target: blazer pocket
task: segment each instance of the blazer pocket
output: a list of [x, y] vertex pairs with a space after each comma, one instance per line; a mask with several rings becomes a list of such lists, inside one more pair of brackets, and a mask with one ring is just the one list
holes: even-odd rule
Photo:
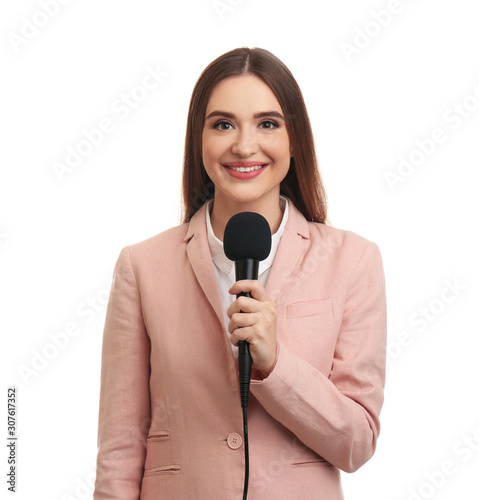
[[169, 465], [165, 466], [162, 466], [144, 470], [143, 477], [148, 477], [169, 474], [180, 474], [181, 472], [181, 466], [179, 465]]
[[302, 467], [322, 465], [331, 465], [327, 460], [313, 452], [304, 456], [304, 455], [299, 457], [293, 458], [292, 463], [293, 466]]
[[157, 442], [161, 442], [167, 440], [170, 436], [170, 432], [167, 430], [159, 430], [157, 431], [151, 431], [148, 436], [147, 439], [147, 443]]
[[332, 312], [331, 299], [329, 298], [323, 298], [310, 301], [300, 302], [293, 303], [286, 306], [286, 318], [290, 319], [293, 318], [305, 317], [323, 314]]
[[170, 430], [151, 430], [147, 438], [147, 450], [144, 471], [144, 476], [167, 474], [177, 474], [181, 472], [181, 465], [172, 464], [172, 448], [170, 434]]

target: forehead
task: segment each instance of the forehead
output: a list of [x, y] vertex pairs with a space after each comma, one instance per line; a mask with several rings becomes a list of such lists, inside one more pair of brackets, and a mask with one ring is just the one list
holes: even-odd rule
[[249, 74], [244, 75], [229, 77], [219, 82], [214, 88], [210, 96], [207, 106], [206, 114], [214, 110], [231, 111], [235, 109], [236, 112], [243, 111], [257, 111], [274, 110], [282, 113], [280, 104], [270, 87], [260, 78], [255, 75]]

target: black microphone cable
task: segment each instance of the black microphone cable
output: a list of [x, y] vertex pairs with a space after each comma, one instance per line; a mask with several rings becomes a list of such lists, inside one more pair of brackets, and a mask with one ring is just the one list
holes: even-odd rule
[[239, 375], [241, 399], [241, 404], [243, 412], [243, 429], [244, 439], [245, 461], [245, 472], [243, 496], [243, 500], [247, 499], [249, 476], [249, 445], [248, 436], [247, 411], [249, 400], [250, 383], [251, 379], [252, 364], [252, 360], [249, 349], [249, 343], [245, 341], [240, 341], [238, 344], [238, 353]]

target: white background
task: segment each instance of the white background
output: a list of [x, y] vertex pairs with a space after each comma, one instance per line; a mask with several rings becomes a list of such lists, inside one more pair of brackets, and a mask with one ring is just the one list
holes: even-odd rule
[[[416, 1], [346, 0], [327, 2], [252, 0], [105, 1], [81, 0], [60, 3], [26, 0], [1, 3], [1, 90], [0, 269], [3, 410], [2, 495], [7, 489], [6, 407], [7, 385], [18, 387], [18, 499], [91, 499], [95, 469], [101, 349], [106, 300], [116, 259], [122, 247], [149, 237], [179, 222], [181, 165], [188, 103], [195, 81], [207, 63], [226, 51], [241, 46], [260, 46], [273, 52], [291, 69], [304, 93], [314, 131], [319, 160], [329, 199], [329, 215], [332, 225], [357, 232], [380, 245], [387, 281], [389, 337], [387, 384], [377, 451], [371, 460], [354, 474], [342, 474], [346, 500], [478, 499], [479, 429], [477, 300], [477, 257], [479, 89], [477, 6], [473, 0]], [[52, 165], [65, 162], [69, 148], [76, 148], [103, 119], [110, 119], [113, 127], [70, 172], [57, 176]], [[166, 74], [156, 89], [139, 94], [148, 67]], [[442, 141], [421, 157], [418, 144], [433, 135], [435, 129], [442, 129]], [[77, 324], [76, 336], [63, 336], [65, 345], [54, 350], [52, 338], [71, 323]], [[138, 101], [126, 116], [113, 109], [123, 93]], [[410, 157], [415, 166], [399, 169], [400, 157]], [[386, 173], [401, 176], [388, 184]], [[448, 475], [436, 473], [445, 464]]]

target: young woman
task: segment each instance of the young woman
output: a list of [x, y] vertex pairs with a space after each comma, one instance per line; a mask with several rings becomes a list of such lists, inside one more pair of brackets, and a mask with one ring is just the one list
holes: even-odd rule
[[[249, 500], [311, 499], [334, 500], [343, 499], [339, 469], [354, 472], [374, 454], [379, 430], [379, 415], [383, 400], [386, 336], [386, 303], [382, 261], [377, 245], [356, 234], [327, 225], [326, 198], [316, 161], [311, 126], [298, 84], [283, 63], [266, 50], [242, 48], [221, 55], [205, 69], [194, 88], [188, 115], [183, 174], [184, 222], [147, 240], [123, 248], [116, 264], [103, 337], [97, 468], [94, 500], [139, 500], [234, 500], [242, 498], [245, 460], [237, 362], [237, 345], [240, 340], [249, 341], [253, 367], [248, 418], [250, 469]], [[222, 246], [225, 225], [235, 213], [253, 211], [265, 216], [273, 234], [271, 256], [260, 264], [258, 280], [235, 281], [233, 263], [225, 257]], [[250, 292], [252, 297], [235, 298], [239, 292]]]

